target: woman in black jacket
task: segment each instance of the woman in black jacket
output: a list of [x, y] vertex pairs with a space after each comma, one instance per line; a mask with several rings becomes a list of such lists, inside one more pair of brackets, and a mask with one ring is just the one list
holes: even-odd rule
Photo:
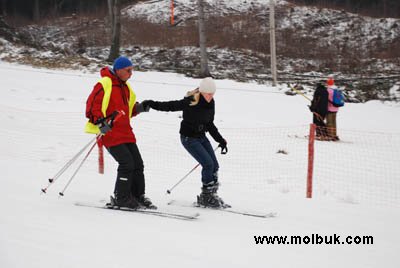
[[319, 83], [317, 86], [315, 91], [313, 97], [310, 108], [310, 110], [313, 114], [313, 122], [316, 126], [316, 138], [319, 140], [324, 140], [328, 139], [327, 130], [327, 128], [325, 122], [325, 118], [327, 114], [328, 110], [328, 92], [325, 86]]
[[215, 104], [213, 97], [215, 93], [216, 89], [215, 83], [212, 78], [208, 77], [201, 81], [199, 88], [189, 92], [184, 98], [180, 100], [161, 102], [151, 100], [143, 101], [143, 105], [159, 111], [183, 111], [183, 118], [180, 128], [181, 142], [185, 149], [199, 162], [202, 167], [202, 192], [197, 198], [198, 204], [207, 207], [220, 207], [225, 205], [221, 198], [218, 197], [217, 192], [219, 187], [218, 176], [219, 165], [213, 149], [205, 133], [208, 132], [219, 145], [222, 154], [227, 153], [227, 143], [214, 124]]

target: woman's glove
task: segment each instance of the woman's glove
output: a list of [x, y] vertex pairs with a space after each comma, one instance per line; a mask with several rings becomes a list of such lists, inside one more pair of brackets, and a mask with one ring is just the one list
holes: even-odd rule
[[154, 101], [152, 100], [144, 100], [141, 104], [143, 108], [144, 112], [148, 112], [153, 105], [154, 105]]
[[221, 154], [226, 154], [228, 152], [227, 143], [225, 139], [222, 139], [224, 140], [220, 142], [218, 147], [222, 148], [221, 149]]

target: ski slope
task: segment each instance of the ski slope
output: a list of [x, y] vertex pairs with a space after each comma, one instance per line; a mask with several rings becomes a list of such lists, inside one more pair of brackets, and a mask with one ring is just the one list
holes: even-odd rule
[[[150, 267], [382, 267], [399, 267], [400, 212], [397, 206], [378, 206], [345, 202], [333, 199], [304, 199], [305, 189], [298, 189], [300, 195], [275, 191], [258, 191], [247, 186], [254, 185], [251, 176], [235, 176], [239, 169], [241, 161], [257, 162], [257, 155], [248, 154], [245, 148], [252, 149], [260, 145], [249, 141], [269, 138], [257, 135], [259, 129], [309, 125], [311, 118], [306, 101], [300, 96], [286, 96], [284, 87], [273, 88], [263, 85], [239, 83], [227, 80], [217, 81], [216, 106], [216, 124], [228, 142], [229, 153], [225, 156], [218, 154], [221, 165], [221, 197], [236, 207], [278, 213], [277, 218], [261, 219], [215, 211], [201, 210], [197, 221], [184, 221], [139, 214], [74, 206], [75, 202], [98, 202], [106, 200], [113, 190], [116, 165], [109, 155], [105, 155], [106, 167], [104, 176], [97, 173], [97, 153], [93, 153], [66, 190], [63, 198], [57, 196], [73, 173], [67, 172], [49, 188], [47, 194], [41, 194], [39, 190], [47, 185], [47, 179], [55, 175], [61, 167], [93, 137], [83, 132], [85, 104], [87, 97], [98, 78], [98, 74], [40, 69], [0, 62], [0, 74], [2, 81], [0, 104], [0, 119], [2, 123], [0, 134], [0, 167], [1, 171], [0, 204], [0, 267], [11, 268], [28, 267], [32, 268], [93, 267], [99, 268]], [[178, 140], [179, 113], [165, 113], [152, 111], [132, 119], [133, 126], [144, 160], [148, 196], [162, 209], [185, 213], [194, 209], [166, 205], [172, 199], [190, 203], [201, 190], [198, 169], [169, 195], [165, 192], [196, 164], [183, 149]], [[337, 116], [340, 129], [363, 131], [378, 131], [386, 133], [399, 133], [400, 106], [395, 103], [383, 103], [375, 101], [362, 104], [346, 104]], [[145, 99], [166, 100], [179, 99], [189, 90], [197, 86], [200, 81], [175, 74], [148, 72], [134, 72], [131, 82], [140, 101]], [[313, 233], [323, 236], [373, 236], [373, 244], [350, 244], [328, 245], [323, 244], [279, 245], [256, 244], [254, 236], [312, 236]], [[359, 168], [368, 168], [361, 163], [357, 163]]]

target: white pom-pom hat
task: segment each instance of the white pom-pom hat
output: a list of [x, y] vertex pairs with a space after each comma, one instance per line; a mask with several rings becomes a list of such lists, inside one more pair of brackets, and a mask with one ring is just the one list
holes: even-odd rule
[[200, 82], [199, 91], [203, 93], [205, 93], [214, 94], [216, 91], [216, 86], [214, 80], [210, 77], [206, 77], [208, 78], [205, 78]]

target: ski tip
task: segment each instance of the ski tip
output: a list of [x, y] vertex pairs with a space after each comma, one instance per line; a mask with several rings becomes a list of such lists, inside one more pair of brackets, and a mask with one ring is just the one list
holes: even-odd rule
[[232, 206], [228, 204], [224, 203], [221, 205], [221, 208], [225, 209], [228, 208], [232, 208]]

